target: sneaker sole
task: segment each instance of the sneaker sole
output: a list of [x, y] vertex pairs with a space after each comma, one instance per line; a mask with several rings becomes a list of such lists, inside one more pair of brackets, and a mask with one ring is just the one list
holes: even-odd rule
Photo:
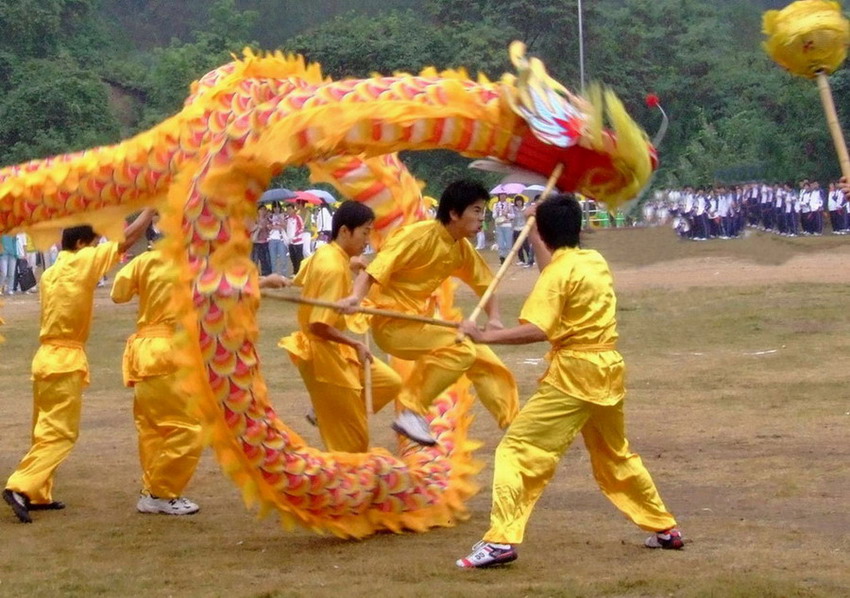
[[518, 559], [518, 554], [515, 552], [488, 563], [477, 565], [471, 564], [469, 565], [461, 564], [456, 565], [462, 569], [483, 569], [501, 566], [513, 562]]
[[172, 512], [156, 509], [151, 510], [143, 509], [137, 507], [137, 512], [144, 514], [159, 514], [173, 516], [180, 516], [193, 515], [198, 513], [200, 509], [192, 511], [179, 513]]
[[435, 446], [438, 442], [434, 439], [423, 439], [417, 438], [410, 434], [403, 428], [394, 422], [391, 426], [394, 431], [399, 434], [405, 437], [414, 442], [423, 446]]

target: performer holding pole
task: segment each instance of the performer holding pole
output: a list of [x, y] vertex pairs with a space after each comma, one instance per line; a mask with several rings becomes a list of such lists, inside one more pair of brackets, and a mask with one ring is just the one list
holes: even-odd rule
[[320, 433], [327, 449], [333, 451], [366, 452], [369, 444], [367, 412], [380, 409], [397, 396], [401, 388], [401, 377], [386, 364], [373, 356], [367, 344], [343, 334], [351, 325], [350, 319], [341, 313], [337, 302], [352, 293], [351, 259], [362, 254], [369, 240], [375, 216], [369, 206], [348, 200], [333, 214], [331, 242], [322, 246], [302, 265], [292, 284], [302, 288], [303, 301], [298, 311], [300, 330], [282, 339], [278, 345], [287, 350], [300, 373], [310, 395]]
[[616, 303], [611, 274], [606, 261], [597, 251], [580, 249], [581, 207], [573, 195], [558, 195], [545, 200], [536, 208], [537, 226], [531, 237], [541, 274], [520, 313], [520, 326], [499, 330], [481, 330], [469, 319], [461, 327], [470, 338], [480, 344], [526, 344], [548, 340], [551, 344], [550, 364], [537, 389], [507, 431], [496, 451], [490, 528], [481, 542], [474, 545], [471, 553], [455, 563], [462, 568], [478, 568], [507, 563], [517, 559], [516, 545], [522, 542], [526, 525], [536, 502], [554, 474], [559, 461], [578, 433], [582, 434], [599, 487], [614, 505], [642, 529], [653, 532], [645, 544], [651, 548], [679, 549], [684, 545], [674, 517], [668, 512], [639, 456], [631, 452], [624, 431], [624, 362], [616, 347]]
[[[353, 293], [339, 304], [353, 311], [372, 289], [370, 298], [378, 307], [417, 316], [429, 316], [433, 311], [431, 295], [449, 276], [459, 277], [481, 297], [492, 280], [492, 272], [470, 241], [482, 227], [488, 191], [477, 182], [462, 180], [449, 185], [440, 198], [436, 220], [419, 222], [403, 227], [390, 236], [375, 259], [355, 280]], [[403, 408], [392, 426], [396, 431], [423, 445], [434, 445], [435, 441], [424, 416], [433, 401], [464, 374], [470, 378], [479, 398], [501, 427], [507, 427], [517, 413], [518, 403], [516, 384], [512, 374], [489, 347], [476, 347], [469, 339], [456, 343], [456, 331], [429, 323], [411, 322], [392, 317], [374, 316], [372, 320], [372, 334], [377, 345], [392, 356], [415, 362], [399, 396]], [[484, 307], [490, 329], [502, 328], [495, 294]]]
[[52, 492], [55, 471], [71, 451], [78, 437], [83, 391], [89, 383], [89, 371], [85, 348], [92, 321], [94, 293], [98, 283], [108, 271], [118, 263], [121, 254], [129, 249], [145, 232], [155, 213], [154, 209], [145, 209], [124, 231], [125, 241], [97, 244], [100, 236], [88, 225], [65, 228], [62, 233], [62, 249], [55, 264], [45, 271], [40, 281], [41, 316], [40, 345], [32, 363], [34, 413], [31, 447], [7, 482], [2, 495], [21, 522], [31, 523], [30, 511], [64, 509], [64, 503], [54, 500]]

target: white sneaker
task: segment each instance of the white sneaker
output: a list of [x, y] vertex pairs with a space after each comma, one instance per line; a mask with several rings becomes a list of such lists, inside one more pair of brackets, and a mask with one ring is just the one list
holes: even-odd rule
[[137, 504], [137, 510], [141, 513], [146, 513], [176, 515], [190, 515], [199, 512], [199, 506], [193, 502], [183, 497], [179, 497], [171, 499], [157, 498], [143, 493]]
[[472, 568], [483, 568], [510, 563], [517, 559], [517, 553], [513, 546], [506, 544], [497, 544], [482, 541], [472, 547], [472, 551], [467, 557], [456, 560], [456, 566], [467, 569]]
[[437, 443], [435, 438], [431, 435], [428, 421], [422, 416], [405, 408], [399, 414], [392, 425], [392, 429], [413, 441], [421, 445], [432, 446]]

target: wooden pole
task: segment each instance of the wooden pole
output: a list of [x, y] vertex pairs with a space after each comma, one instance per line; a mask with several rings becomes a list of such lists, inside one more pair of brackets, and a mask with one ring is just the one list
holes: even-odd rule
[[[472, 322], [475, 322], [500, 283], [505, 274], [512, 263], [520, 248], [528, 236], [536, 221], [535, 217], [531, 215], [528, 220], [496, 275], [487, 288], [469, 317]], [[545, 198], [553, 189], [563, 169], [563, 164], [558, 164], [553, 171], [540, 198]], [[463, 336], [461, 333], [458, 340], [462, 340]]]
[[[453, 328], [457, 329], [461, 323], [422, 316], [409, 314], [389, 310], [361, 307], [354, 307], [352, 311], [365, 314], [412, 321], [444, 327]], [[300, 297], [286, 296], [263, 292], [262, 297], [274, 300], [300, 304], [304, 304], [333, 309], [339, 311], [344, 310], [337, 303]]]
[[[374, 408], [372, 388], [372, 382], [371, 361], [367, 359], [363, 364], [364, 370], [364, 392], [366, 412], [367, 416], [374, 414]], [[364, 343], [368, 351], [371, 353], [370, 338], [368, 329], [364, 336]]]
[[841, 168], [842, 174], [846, 180], [850, 181], [850, 159], [834, 103], [827, 75], [823, 71], [817, 73], [817, 81], [821, 99], [826, 116], [828, 126], [830, 130]]

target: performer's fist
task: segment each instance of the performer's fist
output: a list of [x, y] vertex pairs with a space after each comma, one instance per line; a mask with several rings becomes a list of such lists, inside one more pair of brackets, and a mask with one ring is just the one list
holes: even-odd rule
[[478, 327], [476, 323], [470, 320], [465, 320], [460, 324], [459, 329], [463, 334], [470, 338], [474, 342], [479, 342], [482, 337], [482, 331]]
[[261, 276], [259, 279], [259, 288], [266, 288], [279, 289], [291, 286], [292, 282], [291, 280], [279, 274], [273, 273], [266, 276]]

